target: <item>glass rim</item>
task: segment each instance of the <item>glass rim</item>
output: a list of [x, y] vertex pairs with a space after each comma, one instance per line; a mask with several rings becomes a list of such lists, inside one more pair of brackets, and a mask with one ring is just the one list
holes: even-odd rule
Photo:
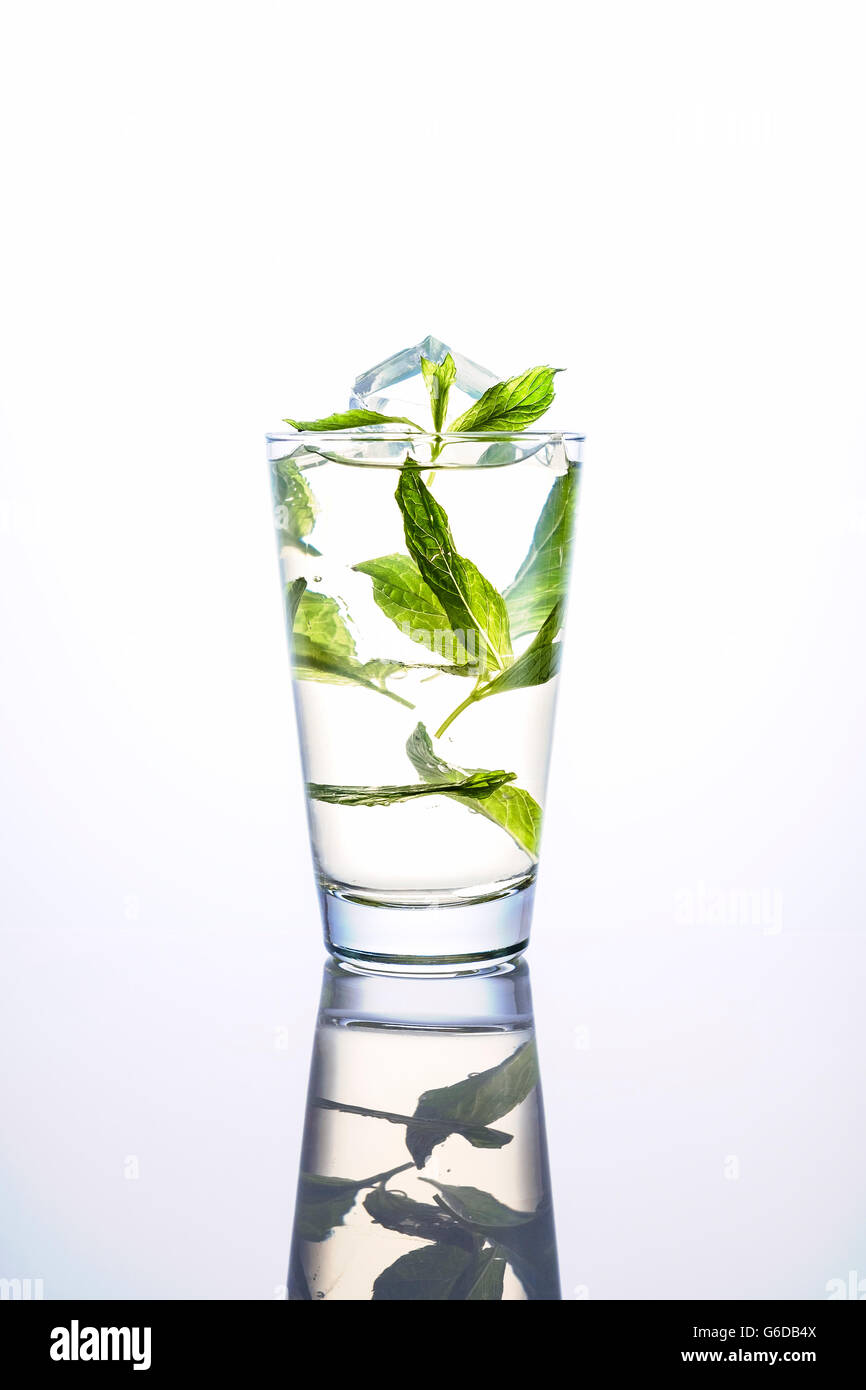
[[570, 431], [511, 431], [431, 432], [416, 430], [376, 430], [297, 431], [293, 430], [268, 432], [265, 437], [267, 443], [283, 443], [296, 441], [300, 444], [317, 440], [372, 444], [378, 442], [411, 444], [416, 443], [428, 444], [512, 442], [530, 441], [538, 443], [542, 441], [580, 443], [585, 442], [586, 436], [582, 433]]

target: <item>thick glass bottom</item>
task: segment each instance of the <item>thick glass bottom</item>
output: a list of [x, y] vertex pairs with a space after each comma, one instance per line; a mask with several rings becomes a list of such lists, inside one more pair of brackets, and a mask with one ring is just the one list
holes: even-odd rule
[[330, 953], [363, 969], [411, 974], [454, 974], [488, 970], [521, 954], [528, 946], [534, 895], [534, 873], [469, 895], [417, 895], [417, 901], [383, 895], [370, 899], [347, 885], [322, 883], [321, 897], [325, 942]]

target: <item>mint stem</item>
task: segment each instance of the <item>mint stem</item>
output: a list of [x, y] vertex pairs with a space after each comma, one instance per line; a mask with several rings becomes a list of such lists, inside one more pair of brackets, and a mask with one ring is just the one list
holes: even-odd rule
[[480, 698], [479, 689], [480, 681], [467, 698], [457, 707], [449, 715], [437, 731], [435, 737], [440, 738], [461, 713]]

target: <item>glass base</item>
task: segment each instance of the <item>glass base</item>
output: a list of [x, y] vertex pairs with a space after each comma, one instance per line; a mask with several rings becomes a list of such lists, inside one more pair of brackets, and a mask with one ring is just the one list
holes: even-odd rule
[[520, 955], [528, 945], [534, 897], [534, 874], [487, 896], [412, 903], [365, 899], [344, 887], [331, 884], [321, 886], [321, 900], [325, 942], [329, 952], [361, 969], [409, 974], [458, 974], [490, 970]]

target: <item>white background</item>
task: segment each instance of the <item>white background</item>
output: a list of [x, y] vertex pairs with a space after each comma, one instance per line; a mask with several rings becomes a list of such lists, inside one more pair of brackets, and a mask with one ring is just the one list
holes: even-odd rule
[[272, 1297], [283, 1277], [321, 951], [303, 815], [261, 436], [284, 416], [340, 409], [354, 373], [430, 332], [506, 376], [540, 360], [564, 366], [554, 420], [588, 433], [571, 621], [532, 953], [566, 1297], [825, 1297], [828, 1279], [866, 1276], [863, 1165], [864, 812], [863, 655], [866, 399], [863, 7], [854, 3], [470, 3], [117, 3], [14, 1], [5, 5], [0, 60], [2, 163], [0, 414], [3, 1081], [0, 1276], [43, 1278], [46, 1295]]

